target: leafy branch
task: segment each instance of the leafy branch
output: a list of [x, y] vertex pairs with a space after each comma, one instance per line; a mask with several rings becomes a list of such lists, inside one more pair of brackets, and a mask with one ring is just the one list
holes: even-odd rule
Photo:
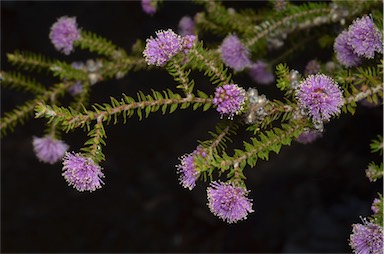
[[17, 107], [13, 110], [4, 114], [5, 116], [0, 119], [0, 129], [2, 136], [6, 134], [8, 130], [13, 131], [14, 127], [19, 123], [24, 123], [26, 119], [30, 117], [36, 105], [37, 105], [57, 97], [63, 95], [66, 90], [73, 83], [61, 83], [57, 84], [43, 94], [38, 96], [34, 99], [28, 101], [22, 105]]
[[29, 71], [36, 71], [49, 70], [49, 69], [54, 61], [45, 56], [44, 56], [40, 54], [29, 52], [16, 51], [12, 54], [13, 53], [8, 53], [7, 56], [8, 60], [11, 64], [20, 68], [22, 68]]
[[284, 30], [284, 32], [290, 32], [296, 29], [300, 29], [300, 26], [293, 26], [294, 22], [300, 23], [314, 18], [314, 16], [318, 16], [330, 13], [331, 9], [327, 7], [325, 7], [323, 3], [317, 4], [310, 3], [312, 4], [304, 5], [297, 7], [295, 6], [291, 13], [286, 13], [286, 15], [275, 20], [269, 19], [258, 25], [254, 27], [252, 32], [253, 34], [245, 43], [246, 46], [250, 48], [255, 48], [255, 44], [256, 44], [262, 39], [279, 29], [279, 31]]
[[173, 76], [174, 80], [180, 84], [176, 87], [183, 90], [186, 96], [190, 96], [192, 93], [194, 86], [194, 80], [190, 81], [189, 80], [188, 75], [190, 74], [191, 70], [187, 71], [185, 71], [186, 65], [181, 65], [176, 61], [175, 60], [167, 63], [166, 68], [168, 72], [171, 76]]
[[111, 58], [114, 59], [124, 58], [127, 54], [126, 53], [123, 49], [119, 48], [116, 46], [110, 41], [100, 36], [88, 31], [81, 31], [81, 36], [80, 40], [76, 41], [75, 44], [76, 46], [80, 46], [81, 49], [85, 49], [91, 51], [89, 52], [94, 52]]
[[215, 166], [223, 172], [227, 170], [232, 166], [236, 165], [238, 167], [242, 169], [248, 164], [249, 166], [254, 167], [256, 163], [258, 158], [268, 160], [269, 156], [269, 152], [273, 151], [277, 154], [280, 150], [283, 145], [290, 145], [292, 139], [299, 136], [306, 125], [306, 123], [302, 121], [297, 123], [286, 124], [282, 123], [281, 128], [274, 128], [258, 135], [258, 138], [251, 138], [252, 143], [244, 142], [244, 146], [245, 150], [236, 149], [234, 156], [230, 157], [224, 151], [222, 157], [217, 156], [215, 159]]
[[3, 71], [0, 71], [0, 76], [1, 86], [8, 87], [18, 90], [21, 90], [35, 94], [41, 94], [45, 92], [46, 90], [44, 86], [33, 79], [25, 76], [20, 73], [16, 72], [12, 72], [8, 73]]
[[232, 79], [230, 74], [227, 75], [228, 69], [224, 67], [220, 59], [211, 52], [203, 49], [202, 43], [199, 43], [189, 51], [190, 62], [189, 63], [192, 69], [197, 69], [200, 71], [205, 70], [204, 75], [208, 75], [213, 85], [219, 86], [233, 83]]
[[[192, 104], [195, 104], [193, 108], [194, 110], [204, 104], [203, 110], [207, 110], [212, 104], [212, 99], [206, 95], [203, 97], [193, 97], [195, 96], [182, 97], [178, 94], [168, 90], [162, 93], [153, 90], [151, 95], [145, 95], [141, 92], [138, 93], [136, 100], [131, 97], [124, 95], [120, 102], [111, 96], [111, 104], [105, 103], [103, 105], [97, 104], [92, 105], [93, 111], [84, 109], [84, 113], [78, 112], [71, 108], [59, 107], [54, 105], [52, 107], [42, 103], [38, 104], [35, 109], [37, 118], [42, 117], [51, 118], [51, 121], [60, 122], [66, 131], [79, 127], [86, 127], [89, 129], [90, 122], [96, 119], [100, 119], [108, 124], [113, 120], [116, 125], [118, 115], [122, 114], [125, 123], [127, 118], [131, 117], [136, 113], [141, 121], [143, 116], [148, 117], [151, 112], [155, 112], [161, 109], [162, 113], [165, 114], [169, 105], [169, 113], [174, 112], [179, 105], [182, 110], [188, 107]], [[198, 107], [194, 107], [197, 103]]]
[[82, 151], [87, 154], [92, 158], [95, 163], [99, 164], [100, 162], [105, 160], [105, 156], [102, 152], [102, 148], [101, 147], [106, 145], [106, 144], [105, 140], [106, 136], [105, 130], [101, 119], [97, 119], [97, 122], [92, 130], [88, 132], [88, 136], [91, 138], [84, 143], [85, 147], [81, 148]]

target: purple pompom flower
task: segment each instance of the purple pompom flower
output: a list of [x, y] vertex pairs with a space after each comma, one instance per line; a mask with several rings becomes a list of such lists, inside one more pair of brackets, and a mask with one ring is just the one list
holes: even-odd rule
[[153, 15], [156, 13], [157, 9], [156, 7], [157, 3], [155, 0], [141, 0], [141, 3], [142, 9], [146, 14]]
[[83, 91], [83, 86], [81, 81], [76, 81], [73, 85], [68, 88], [68, 92], [73, 96], [75, 96], [79, 94]]
[[383, 54], [383, 43], [382, 34], [376, 27], [371, 18], [367, 16], [364, 16], [355, 20], [352, 25], [350, 25], [348, 32], [348, 42], [358, 56], [363, 56], [369, 59], [374, 58], [375, 51]]
[[62, 174], [67, 182], [79, 191], [94, 191], [102, 187], [100, 186], [105, 183], [100, 179], [104, 177], [104, 175], [101, 171], [101, 167], [94, 162], [91, 158], [84, 157], [81, 153], [71, 153], [67, 152], [63, 160], [63, 172]]
[[314, 142], [317, 138], [322, 137], [322, 133], [316, 130], [310, 130], [302, 132], [296, 140], [298, 142], [304, 144], [306, 144]]
[[350, 239], [349, 243], [354, 253], [360, 254], [364, 253], [369, 254], [379, 254], [383, 253], [383, 232], [381, 226], [365, 221], [365, 224], [352, 224], [353, 229], [353, 233], [350, 235]]
[[361, 61], [360, 57], [356, 54], [354, 53], [353, 49], [348, 43], [348, 39], [349, 35], [347, 31], [343, 31], [343, 32], [339, 34], [334, 43], [334, 48], [336, 55], [337, 60], [343, 65], [347, 67], [351, 67], [359, 65]]
[[269, 69], [268, 71], [268, 66], [265, 62], [261, 61], [257, 61], [257, 62], [251, 65], [249, 69], [249, 74], [252, 79], [257, 83], [262, 85], [266, 85], [272, 83], [275, 79], [274, 75], [273, 74]]
[[180, 35], [184, 36], [189, 35], [193, 35], [195, 34], [194, 29], [195, 29], [195, 25], [193, 20], [192, 18], [188, 16], [185, 16], [181, 18], [178, 25], [178, 30]]
[[233, 223], [247, 218], [248, 213], [253, 212], [251, 200], [247, 196], [249, 192], [245, 189], [241, 187], [236, 186], [232, 183], [212, 182], [209, 188], [207, 188], [208, 204], [209, 208], [212, 213], [225, 221], [229, 223]]
[[39, 160], [46, 163], [53, 164], [62, 159], [66, 151], [68, 150], [69, 146], [63, 141], [55, 139], [50, 136], [46, 136], [41, 138], [35, 137], [33, 137], [33, 148], [36, 155]]
[[320, 70], [321, 65], [317, 62], [318, 61], [314, 59], [310, 61], [309, 61], [306, 66], [304, 72], [306, 76], [309, 75], [313, 74], [317, 74]]
[[146, 47], [143, 54], [147, 63], [150, 65], [162, 66], [183, 49], [183, 41], [182, 37], [173, 32], [171, 29], [164, 31], [161, 30], [156, 32], [157, 39], [152, 37], [147, 40]]
[[323, 121], [328, 121], [332, 115], [338, 115], [343, 104], [344, 103], [342, 93], [340, 89], [333, 79], [323, 74], [309, 75], [304, 81], [302, 81], [297, 92], [297, 96], [300, 106], [305, 109], [308, 110], [310, 115], [315, 123], [319, 123]]
[[375, 198], [371, 206], [371, 209], [374, 214], [377, 214], [379, 211], [380, 207], [380, 203], [381, 203], [380, 199], [376, 198]]
[[217, 108], [217, 110], [222, 116], [227, 114], [229, 119], [232, 119], [234, 115], [239, 113], [243, 108], [245, 101], [245, 97], [246, 93], [244, 89], [240, 87], [236, 84], [229, 84], [216, 88], [213, 103]]
[[204, 158], [207, 156], [205, 150], [199, 146], [192, 153], [188, 154], [185, 155], [180, 158], [181, 164], [177, 165], [178, 171], [177, 171], [180, 175], [179, 179], [182, 186], [191, 190], [195, 187], [197, 178], [198, 178], [200, 174], [197, 168], [196, 169], [195, 160], [196, 156], [201, 156]]
[[184, 53], [188, 53], [189, 50], [193, 47], [196, 42], [196, 38], [197, 39], [195, 35], [187, 35], [182, 38], [182, 46]]
[[79, 40], [81, 36], [80, 31], [77, 26], [76, 17], [67, 17], [65, 16], [60, 18], [52, 25], [49, 37], [51, 41], [57, 50], [62, 52], [67, 55], [68, 55], [74, 50], [73, 46], [74, 42]]
[[221, 57], [224, 63], [228, 66], [232, 68], [236, 71], [240, 71], [247, 67], [251, 64], [251, 62], [249, 58], [250, 57], [250, 53], [248, 49], [244, 46], [236, 35], [228, 35], [223, 41], [220, 48]]

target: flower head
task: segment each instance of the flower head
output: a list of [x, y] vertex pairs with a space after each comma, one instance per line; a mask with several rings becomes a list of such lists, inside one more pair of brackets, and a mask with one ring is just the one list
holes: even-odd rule
[[322, 136], [322, 133], [316, 130], [310, 130], [302, 132], [296, 140], [298, 142], [304, 144], [312, 143], [313, 142], [318, 138]]
[[54, 138], [50, 136], [46, 136], [41, 138], [35, 137], [33, 137], [33, 148], [36, 155], [39, 160], [46, 163], [53, 164], [62, 159], [66, 151], [68, 150], [69, 146], [64, 142], [60, 140], [54, 139]]
[[156, 6], [157, 4], [155, 0], [141, 0], [141, 3], [142, 9], [146, 14], [153, 15], [155, 14], [157, 10]]
[[331, 116], [340, 114], [340, 109], [344, 103], [341, 90], [340, 89], [333, 79], [323, 74], [317, 74], [315, 75], [309, 75], [305, 80], [301, 82], [297, 93], [297, 97], [301, 107], [309, 111], [309, 113], [312, 118], [314, 122], [320, 122], [329, 120]]
[[228, 115], [229, 118], [233, 118], [234, 115], [239, 113], [243, 108], [245, 101], [245, 95], [246, 93], [244, 89], [240, 87], [236, 84], [228, 84], [220, 87], [217, 87], [215, 91], [215, 95], [213, 100], [213, 104], [217, 106], [217, 111], [223, 115]]
[[191, 190], [195, 187], [197, 178], [198, 178], [200, 174], [197, 168], [196, 169], [195, 160], [196, 156], [201, 156], [204, 158], [206, 157], [206, 153], [203, 148], [202, 149], [199, 145], [192, 153], [188, 154], [185, 155], [180, 158], [181, 164], [177, 165], [178, 171], [177, 171], [180, 175], [179, 179], [182, 186]]
[[249, 69], [249, 74], [252, 79], [257, 83], [259, 84], [266, 85], [272, 83], [275, 79], [274, 75], [273, 74], [269, 69], [268, 71], [268, 66], [265, 62], [261, 61], [257, 61], [257, 62], [251, 65]]
[[71, 153], [67, 152], [63, 160], [63, 172], [62, 174], [67, 182], [79, 191], [94, 191], [100, 188], [103, 183], [104, 182], [100, 179], [104, 177], [104, 175], [101, 171], [101, 167], [94, 162], [91, 158], [84, 157], [81, 153]]
[[370, 163], [365, 171], [366, 175], [366, 176], [370, 181], [371, 182], [376, 182], [376, 180], [382, 177], [383, 177], [383, 172], [381, 168], [377, 166], [373, 163]]
[[285, 0], [275, 0], [274, 2], [274, 6], [275, 10], [279, 12], [284, 10], [286, 9], [287, 1]]
[[366, 58], [374, 58], [375, 51], [383, 54], [383, 41], [382, 34], [375, 25], [370, 17], [364, 16], [355, 20], [350, 26], [348, 30], [348, 41], [349, 45], [353, 48], [353, 50], [358, 56], [362, 56]]
[[251, 200], [247, 198], [248, 192], [247, 190], [241, 187], [236, 186], [232, 183], [212, 182], [209, 188], [207, 188], [208, 204], [210, 211], [215, 215], [227, 222], [230, 223], [236, 222], [247, 218], [248, 213], [253, 212]]
[[240, 71], [247, 67], [251, 64], [251, 62], [249, 58], [250, 57], [250, 53], [248, 49], [244, 46], [236, 35], [228, 35], [223, 41], [220, 48], [221, 57], [224, 63], [228, 66], [232, 68], [236, 71]]
[[178, 27], [179, 34], [183, 36], [188, 35], [193, 35], [195, 34], [194, 29], [195, 29], [195, 25], [193, 20], [192, 18], [188, 16], [185, 16], [181, 18], [179, 22]]
[[314, 60], [309, 61], [306, 66], [304, 71], [305, 75], [317, 74], [320, 70], [320, 65], [317, 61], [317, 60], [314, 59]]
[[73, 85], [68, 88], [68, 92], [73, 96], [75, 96], [79, 94], [83, 91], [83, 86], [81, 81], [76, 81]]
[[360, 57], [356, 54], [354, 53], [353, 49], [348, 43], [348, 37], [349, 35], [347, 31], [343, 31], [343, 32], [339, 34], [334, 43], [334, 48], [336, 55], [337, 60], [343, 65], [347, 67], [350, 67], [357, 66], [361, 61]]
[[65, 16], [60, 18], [51, 26], [51, 30], [49, 36], [51, 41], [54, 45], [57, 50], [62, 52], [67, 55], [68, 55], [74, 50], [73, 47], [74, 42], [79, 40], [81, 36], [80, 31], [77, 26], [76, 17], [67, 17]]
[[380, 208], [381, 200], [377, 198], [375, 198], [372, 204], [371, 209], [374, 214], [377, 214], [379, 212]]
[[195, 35], [187, 35], [183, 37], [182, 38], [182, 46], [184, 53], [188, 53], [189, 50], [193, 47], [195, 43], [197, 38], [196, 37]]
[[368, 222], [363, 223], [365, 224], [352, 224], [353, 232], [350, 236], [350, 241], [349, 243], [355, 253], [364, 253], [371, 254], [369, 253], [376, 254], [383, 253], [383, 234], [381, 226]]
[[143, 54], [147, 63], [150, 65], [162, 66], [183, 49], [183, 42], [182, 37], [173, 32], [171, 29], [164, 31], [161, 30], [156, 32], [156, 38], [151, 37], [150, 39], [147, 39], [146, 47]]

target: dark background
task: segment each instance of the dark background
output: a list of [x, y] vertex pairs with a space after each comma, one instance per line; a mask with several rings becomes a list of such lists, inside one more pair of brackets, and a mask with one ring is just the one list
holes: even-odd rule
[[[139, 123], [135, 117], [126, 123], [107, 127], [106, 161], [102, 163], [106, 177], [104, 187], [93, 193], [80, 193], [67, 185], [61, 175], [61, 163], [51, 166], [38, 162], [32, 150], [32, 135], [43, 136], [44, 120], [31, 120], [1, 140], [1, 252], [350, 252], [348, 241], [352, 223], [360, 223], [359, 216], [371, 215], [370, 206], [383, 181], [371, 184], [365, 176], [364, 170], [370, 161], [381, 159], [369, 153], [369, 141], [382, 131], [382, 107], [368, 108], [360, 106], [355, 116], [344, 115], [328, 124], [323, 138], [310, 145], [294, 143], [289, 147], [284, 147], [278, 156], [272, 155], [269, 162], [259, 161], [255, 168], [245, 170], [255, 212], [245, 221], [230, 226], [211, 214], [206, 204], [206, 183], [200, 181], [191, 193], [179, 185], [175, 167], [180, 156], [193, 150], [197, 144], [196, 140], [205, 140], [219, 119], [218, 114], [212, 109], [205, 113], [188, 109], [163, 116], [157, 112]], [[146, 39], [159, 29], [177, 29], [177, 21], [186, 14], [192, 15], [202, 7], [182, 2], [165, 2], [159, 12], [153, 18], [143, 13], [139, 2], [15, 2], [1, 1], [1, 69], [7, 71], [14, 69], [6, 62], [5, 53], [18, 49], [39, 52], [54, 58], [71, 61], [97, 57], [77, 49], [71, 56], [65, 56], [55, 51], [48, 38], [50, 25], [61, 15], [76, 16], [79, 26], [110, 39], [116, 44], [128, 50], [137, 38]], [[92, 90], [92, 102], [105, 102], [110, 95], [119, 98], [122, 92], [133, 95], [139, 90], [147, 91], [151, 88], [159, 90], [169, 87], [175, 91], [175, 84], [165, 71], [155, 69], [149, 76], [147, 72], [130, 73], [122, 80], [98, 83]], [[1, 89], [2, 114], [33, 97], [8, 89]], [[85, 140], [86, 134], [79, 130], [63, 137], [71, 146], [71, 150], [78, 151]], [[326, 52], [310, 51], [318, 55], [304, 55], [289, 64], [303, 72], [303, 63], [315, 57], [323, 58]], [[264, 4], [259, 2], [227, 3], [236, 7], [258, 7]], [[279, 95], [276, 88], [272, 86], [258, 88], [269, 96]], [[205, 78], [196, 82], [200, 90], [212, 91]], [[239, 83], [254, 86], [246, 76], [234, 76]], [[38, 75], [34, 77], [50, 86], [55, 80]], [[239, 148], [245, 132], [241, 130], [234, 141]]]

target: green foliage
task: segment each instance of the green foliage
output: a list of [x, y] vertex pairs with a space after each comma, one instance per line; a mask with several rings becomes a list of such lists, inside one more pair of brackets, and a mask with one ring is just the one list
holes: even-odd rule
[[145, 48], [145, 45], [143, 41], [139, 39], [137, 39], [135, 43], [132, 46], [131, 51], [133, 56], [137, 56], [142, 57], [143, 52]]
[[378, 164], [380, 165], [375, 164], [377, 163], [371, 162], [368, 166], [366, 173], [369, 178], [371, 182], [374, 182], [379, 179], [383, 177], [383, 163]]
[[8, 131], [14, 132], [14, 128], [18, 123], [24, 124], [27, 119], [32, 115], [33, 111], [33, 109], [37, 101], [35, 100], [31, 100], [29, 101], [28, 101], [22, 105], [16, 107], [16, 108], [9, 112], [4, 113], [4, 115], [0, 120], [0, 126], [1, 134], [2, 136], [6, 135]]
[[354, 69], [346, 70], [342, 69], [335, 73], [335, 79], [341, 86], [344, 92], [344, 96], [346, 102], [342, 109], [344, 113], [349, 112], [354, 115], [357, 106], [356, 102], [365, 99], [376, 104], [380, 103], [378, 99], [383, 97], [382, 89], [383, 90], [382, 83], [383, 85], [382, 68], [381, 64], [374, 67], [359, 67]]
[[254, 167], [258, 159], [268, 160], [270, 151], [278, 153], [283, 145], [290, 145], [292, 139], [298, 137], [305, 127], [305, 123], [300, 122], [289, 124], [282, 124], [280, 128], [275, 128], [259, 133], [257, 137], [251, 138], [251, 143], [244, 142], [244, 150], [236, 149], [234, 154], [232, 157], [223, 152], [221, 156], [215, 155], [214, 158], [213, 166], [219, 169], [223, 172], [229, 169], [233, 170], [229, 174], [233, 176], [237, 174], [234, 170], [243, 170], [247, 164], [251, 167]]
[[180, 65], [177, 61], [173, 60], [174, 61], [169, 61], [166, 66], [166, 69], [171, 76], [173, 76], [174, 80], [180, 84], [176, 87], [183, 90], [186, 95], [190, 94], [193, 92], [194, 84], [194, 80], [190, 81], [188, 77], [191, 71], [191, 70], [186, 71], [186, 65]]
[[193, 69], [196, 69], [200, 71], [204, 71], [204, 75], [210, 77], [210, 81], [216, 86], [220, 86], [233, 83], [232, 79], [230, 74], [228, 74], [228, 69], [224, 67], [223, 63], [217, 54], [211, 51], [204, 49], [201, 41], [190, 50], [188, 55], [189, 59], [189, 64], [187, 65]]
[[82, 85], [82, 90], [79, 94], [74, 97], [74, 101], [72, 102], [71, 107], [75, 109], [76, 111], [80, 111], [89, 104], [90, 96], [90, 90], [91, 86], [89, 82], [83, 82]]
[[209, 27], [209, 24], [213, 24], [215, 28], [219, 26], [219, 31], [222, 30], [231, 31], [235, 32], [240, 35], [241, 34], [246, 34], [251, 27], [252, 18], [248, 16], [237, 13], [235, 11], [229, 12], [220, 2], [214, 1], [206, 1], [204, 3], [206, 7], [206, 13], [204, 17], [199, 17], [198, 24], [205, 30], [211, 29], [213, 27]]
[[[283, 15], [279, 12], [272, 11], [266, 14], [267, 18], [261, 23], [255, 26], [248, 24], [249, 27], [253, 27], [252, 31], [246, 35], [247, 39], [245, 44], [249, 47], [251, 51], [260, 54], [260, 52], [265, 52], [266, 40], [269, 36], [272, 38], [279, 34], [290, 33], [294, 31], [308, 28], [310, 26], [316, 26], [322, 24], [314, 22], [315, 18], [329, 15], [330, 9], [326, 3], [306, 3], [299, 5], [288, 5], [284, 11]], [[326, 21], [330, 23], [330, 20]]]
[[373, 153], [379, 152], [381, 156], [383, 153], [384, 144], [383, 141], [383, 136], [379, 135], [378, 134], [377, 139], [372, 139], [370, 146], [372, 154]]
[[100, 36], [88, 31], [81, 31], [81, 39], [75, 42], [75, 46], [80, 46], [81, 49], [89, 50], [91, 52], [97, 53], [101, 55], [104, 55], [110, 58], [114, 59], [118, 59], [126, 57], [126, 53], [123, 49], [119, 48], [113, 44], [113, 43], [106, 39]]
[[29, 71], [37, 71], [39, 72], [45, 70], [46, 72], [50, 68], [53, 61], [47, 57], [40, 54], [29, 52], [15, 51], [13, 54], [9, 53], [7, 55], [8, 61], [13, 65], [19, 68]]
[[73, 80], [88, 81], [88, 77], [87, 73], [83, 70], [76, 69], [69, 64], [60, 61], [56, 61], [51, 64], [49, 70], [52, 72], [53, 76], [58, 77], [62, 80]]
[[212, 138], [204, 141], [199, 141], [201, 147], [203, 147], [206, 152], [206, 157], [199, 156], [195, 156], [195, 166], [199, 169], [200, 175], [205, 182], [209, 179], [212, 180], [215, 169], [212, 163], [214, 156], [221, 152], [225, 150], [227, 146], [226, 143], [228, 142], [232, 142], [232, 140], [229, 136], [236, 134], [236, 130], [240, 127], [238, 125], [227, 119], [219, 122], [216, 126], [214, 132], [210, 130], [209, 134], [213, 137]]
[[110, 60], [104, 60], [101, 68], [100, 73], [104, 80], [105, 79], [115, 78], [118, 79], [124, 77], [127, 73], [131, 71], [148, 70], [152, 68], [151, 66], [146, 63], [144, 58], [142, 57], [133, 56], [129, 56], [122, 59], [114, 60], [108, 61]]
[[276, 66], [276, 79], [277, 81], [276, 86], [282, 91], [289, 91], [291, 82], [290, 75], [290, 71], [286, 63], [281, 63]]
[[3, 136], [7, 134], [7, 131], [13, 131], [15, 126], [20, 123], [24, 124], [23, 123], [31, 116], [35, 106], [41, 102], [45, 102], [52, 99], [63, 95], [65, 90], [68, 88], [68, 84], [57, 84], [43, 94], [38, 96], [34, 99], [28, 101], [22, 105], [17, 107], [10, 112], [6, 112], [0, 120], [0, 125], [1, 135]]
[[101, 105], [96, 103], [91, 106], [93, 111], [84, 108], [82, 113], [79, 112], [70, 107], [66, 108], [65, 107], [51, 106], [40, 104], [35, 108], [37, 118], [42, 117], [49, 118], [52, 122], [61, 124], [66, 132], [67, 131], [79, 127], [90, 129], [90, 122], [97, 119], [108, 124], [112, 121], [115, 125], [118, 121], [118, 116], [122, 115], [125, 124], [127, 119], [131, 117], [136, 113], [140, 121], [144, 117], [148, 117], [151, 112], [155, 112], [161, 109], [162, 113], [165, 114], [169, 108], [169, 113], [174, 112], [179, 106], [181, 110], [187, 108], [193, 104], [198, 104], [192, 108], [195, 110], [203, 105], [204, 106], [203, 110], [207, 110], [212, 104], [212, 98], [201, 92], [199, 94], [205, 97], [195, 97], [191, 95], [187, 97], [182, 97], [168, 89], [167, 91], [160, 92], [152, 90], [151, 96], [138, 91], [136, 100], [129, 96], [123, 94], [123, 98], [119, 101], [112, 97], [109, 99], [111, 100], [110, 104], [104, 103]]
[[106, 136], [105, 130], [103, 125], [101, 121], [96, 123], [92, 129], [88, 132], [88, 137], [91, 137], [84, 143], [85, 147], [81, 148], [81, 151], [88, 157], [92, 158], [95, 163], [99, 165], [100, 162], [105, 160], [105, 156], [102, 151], [102, 146], [105, 146], [106, 144], [105, 140]]
[[40, 94], [45, 92], [45, 87], [34, 79], [25, 76], [18, 72], [9, 72], [9, 73], [2, 71], [0, 71], [0, 79], [1, 83], [0, 83], [2, 87], [9, 87], [20, 91], [24, 91], [29, 92], [35, 94]]

